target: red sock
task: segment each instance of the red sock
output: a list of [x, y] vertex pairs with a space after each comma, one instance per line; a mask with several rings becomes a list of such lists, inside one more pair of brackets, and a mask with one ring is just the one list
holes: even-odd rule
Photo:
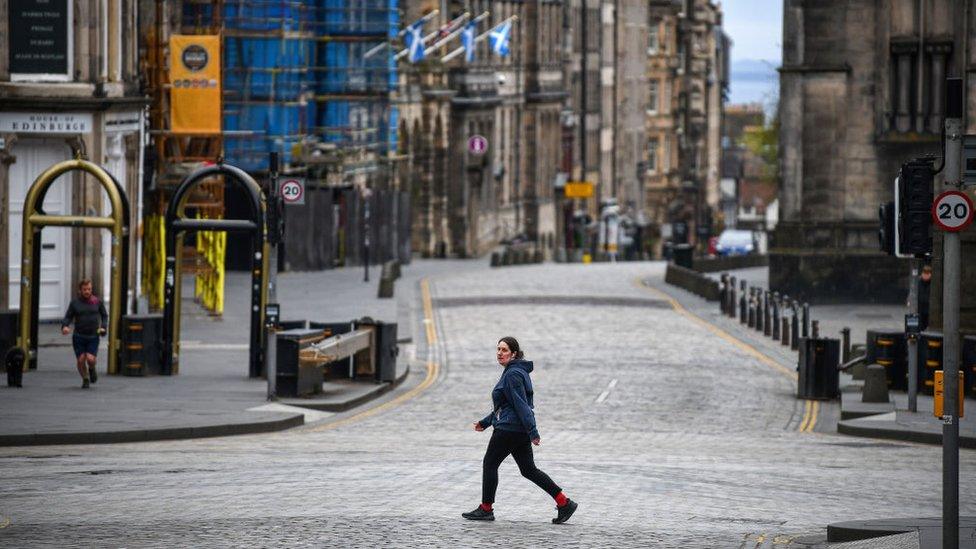
[[490, 503], [482, 503], [480, 506], [481, 509], [487, 512], [491, 512], [492, 510], [492, 504]]
[[559, 507], [565, 506], [568, 500], [568, 499], [564, 494], [563, 492], [559, 492], [554, 498], [557, 505]]

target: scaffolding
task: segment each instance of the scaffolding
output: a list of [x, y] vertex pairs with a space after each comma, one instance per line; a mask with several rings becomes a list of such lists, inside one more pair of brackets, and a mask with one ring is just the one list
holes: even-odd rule
[[[269, 152], [278, 152], [283, 173], [306, 174], [310, 180], [323, 179], [345, 183], [383, 171], [383, 165], [397, 150], [397, 111], [392, 101], [398, 84], [394, 57], [400, 24], [397, 0], [182, 0], [170, 9], [164, 0], [156, 0], [156, 23], [147, 36], [147, 77], [153, 98], [151, 118], [153, 143], [150, 161], [154, 164], [153, 206], [145, 220], [145, 284], [152, 308], [162, 307], [164, 228], [161, 221], [169, 196], [183, 178], [202, 163], [221, 158], [254, 174], [267, 171]], [[222, 75], [221, 135], [175, 135], [169, 131], [168, 41], [171, 28], [185, 34], [217, 34], [221, 35]], [[181, 254], [185, 271], [196, 275], [197, 300], [212, 313], [222, 313], [224, 269], [229, 243], [214, 235], [198, 234], [196, 239], [188, 238]], [[223, 180], [203, 183], [187, 205], [187, 214], [207, 218], [223, 218], [226, 208]]]
[[395, 39], [400, 24], [396, 0], [226, 0], [223, 5], [224, 69], [224, 124], [227, 131], [251, 131], [253, 135], [225, 137], [225, 154], [228, 160], [250, 171], [266, 171], [268, 152], [277, 151], [286, 170], [300, 170], [323, 150], [338, 150], [346, 160], [377, 162], [396, 147], [396, 114], [390, 98], [396, 88], [396, 65], [389, 50], [368, 57], [366, 53]]
[[[151, 194], [143, 223], [144, 257], [143, 284], [151, 308], [157, 310], [163, 307], [165, 253], [164, 214], [174, 191], [184, 177], [205, 163], [212, 162], [223, 155], [224, 134], [177, 134], [170, 131], [169, 68], [171, 62], [169, 48], [171, 14], [163, 0], [155, 0], [155, 23], [147, 35], [146, 75], [152, 100], [150, 112], [152, 145], [150, 153], [153, 181], [149, 188]], [[197, 301], [211, 314], [220, 315], [223, 311], [224, 254], [219, 235], [201, 232], [196, 234], [196, 239], [187, 239], [180, 253], [184, 271], [196, 275]], [[178, 28], [181, 34], [219, 34], [221, 25], [222, 1], [183, 0]], [[186, 204], [186, 208], [197, 216], [212, 219], [222, 218], [224, 214], [224, 184], [222, 179], [215, 178], [199, 185]]]

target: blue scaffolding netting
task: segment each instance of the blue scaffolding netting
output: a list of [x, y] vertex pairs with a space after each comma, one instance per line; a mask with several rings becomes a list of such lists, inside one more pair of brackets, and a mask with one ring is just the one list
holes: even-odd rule
[[[397, 111], [390, 98], [397, 85], [396, 65], [387, 43], [393, 42], [399, 30], [398, 0], [225, 0], [221, 9], [223, 32], [223, 114], [225, 159], [245, 169], [257, 171], [267, 170], [268, 152], [277, 151], [286, 166], [299, 162], [303, 143], [325, 142], [340, 149], [360, 149], [383, 155], [396, 149]], [[213, 5], [184, 3], [184, 19], [203, 24], [213, 20]]]

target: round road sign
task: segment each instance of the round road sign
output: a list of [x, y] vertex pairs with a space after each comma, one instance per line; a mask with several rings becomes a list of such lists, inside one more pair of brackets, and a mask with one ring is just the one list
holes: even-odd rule
[[281, 186], [281, 196], [285, 203], [299, 204], [303, 202], [304, 188], [300, 181], [292, 179], [282, 181]]
[[484, 136], [478, 135], [472, 135], [468, 140], [467, 144], [468, 150], [470, 153], [478, 155], [484, 154], [487, 150], [488, 146], [488, 140]]
[[935, 224], [945, 231], [956, 232], [965, 229], [973, 220], [973, 203], [967, 195], [961, 191], [951, 190], [939, 194], [934, 201], [932, 209], [932, 216]]

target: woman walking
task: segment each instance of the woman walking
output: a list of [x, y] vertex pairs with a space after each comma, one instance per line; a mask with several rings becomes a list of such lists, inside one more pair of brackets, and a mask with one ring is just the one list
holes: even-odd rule
[[483, 488], [481, 505], [473, 511], [461, 514], [463, 518], [471, 520], [494, 520], [493, 507], [498, 481], [498, 468], [509, 454], [513, 456], [522, 475], [533, 482], [553, 497], [557, 505], [557, 516], [551, 520], [554, 524], [565, 523], [579, 506], [564, 495], [562, 491], [547, 474], [537, 468], [534, 463], [532, 445], [540, 445], [541, 439], [537, 429], [533, 409], [533, 389], [529, 374], [533, 369], [533, 363], [523, 359], [523, 354], [516, 339], [512, 337], [503, 337], [497, 344], [496, 355], [497, 361], [504, 369], [500, 379], [492, 391], [493, 411], [483, 419], [474, 423], [474, 430], [481, 432], [490, 426], [494, 428], [483, 462]]
[[83, 381], [82, 388], [89, 389], [89, 384], [97, 381], [96, 365], [99, 336], [106, 333], [105, 327], [108, 322], [108, 316], [104, 304], [93, 293], [91, 279], [85, 279], [79, 282], [79, 296], [72, 300], [61, 323], [63, 335], [67, 335], [72, 332], [69, 327], [73, 321], [75, 326], [72, 342], [77, 361], [77, 369]]

